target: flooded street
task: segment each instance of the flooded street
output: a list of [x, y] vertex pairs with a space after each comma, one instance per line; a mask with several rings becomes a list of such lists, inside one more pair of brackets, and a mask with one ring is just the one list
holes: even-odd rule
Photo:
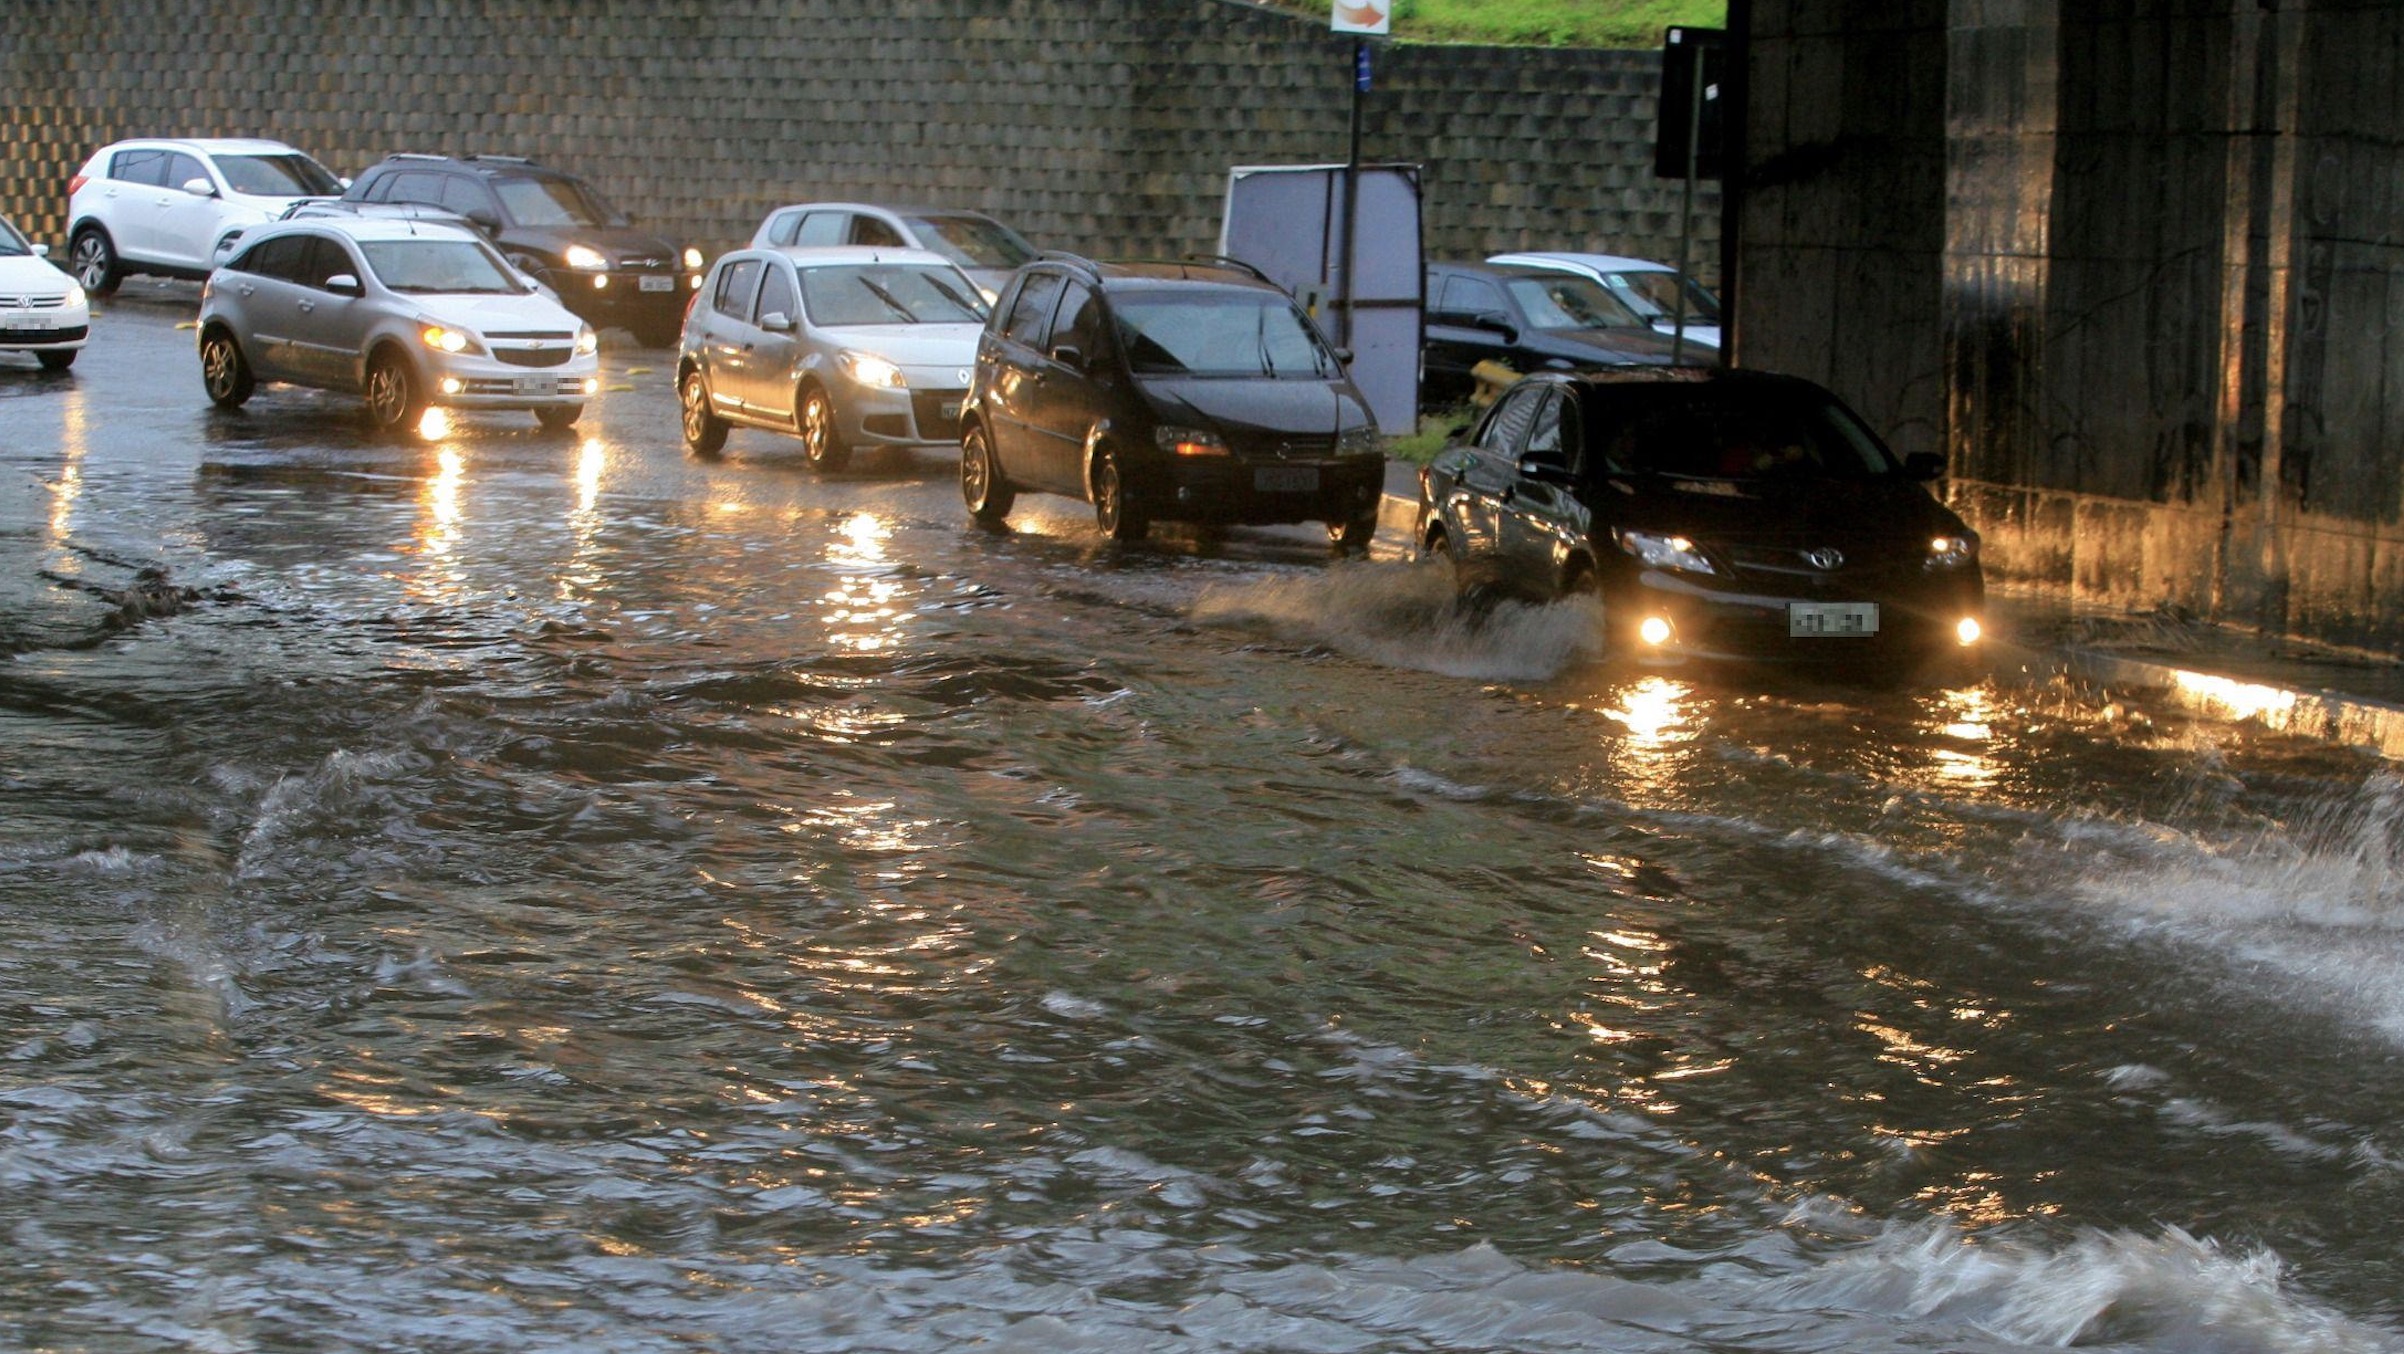
[[1446, 582], [1390, 553], [1334, 567], [1308, 532], [1102, 542], [1081, 504], [1025, 498], [1007, 534], [972, 529], [945, 456], [812, 475], [795, 440], [738, 431], [718, 464], [682, 453], [667, 350], [605, 352], [605, 392], [570, 435], [493, 414], [404, 442], [371, 438], [354, 401], [268, 389], [237, 415], [207, 405], [186, 327], [196, 289], [132, 282], [69, 375], [0, 356], [0, 1347], [47, 1350], [1993, 1351], [2063, 1346], [2162, 1351], [2404, 1350], [2404, 782], [2369, 756], [2040, 686], [1879, 689], [1624, 669], [1591, 661], [1574, 607], [1456, 615]]

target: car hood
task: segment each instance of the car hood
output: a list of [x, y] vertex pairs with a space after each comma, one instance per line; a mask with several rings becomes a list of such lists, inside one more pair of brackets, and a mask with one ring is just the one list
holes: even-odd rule
[[72, 279], [61, 269], [45, 258], [12, 255], [0, 258], [0, 292], [12, 293], [54, 294], [65, 293], [72, 284]]
[[604, 252], [616, 267], [629, 258], [657, 258], [672, 267], [681, 267], [678, 249], [667, 240], [648, 231], [631, 227], [534, 227], [512, 226], [503, 228], [499, 242], [506, 251], [532, 249], [556, 257], [572, 245], [581, 245]]
[[903, 367], [942, 367], [974, 368], [981, 323], [964, 323], [865, 325], [816, 328], [813, 332], [817, 340], [843, 348], [871, 353]]
[[1138, 382], [1166, 424], [1193, 424], [1224, 431], [1255, 432], [1285, 436], [1330, 435], [1372, 422], [1365, 402], [1347, 381], [1243, 378], [1145, 377]]
[[432, 319], [481, 333], [538, 331], [573, 333], [584, 323], [557, 302], [541, 295], [474, 295], [412, 294], [401, 297]]
[[1908, 540], [1966, 531], [1959, 517], [1932, 497], [1921, 482], [1897, 475], [1873, 479], [1731, 480], [1642, 477], [1613, 480], [1634, 490], [1626, 495], [1607, 484], [1600, 491], [1617, 526], [1691, 536], [1699, 540], [1810, 548], [1887, 539]]
[[1671, 358], [1673, 342], [1669, 336], [1646, 326], [1630, 326], [1571, 330], [1524, 330], [1519, 346], [1544, 355], [1589, 362], [1666, 364]]

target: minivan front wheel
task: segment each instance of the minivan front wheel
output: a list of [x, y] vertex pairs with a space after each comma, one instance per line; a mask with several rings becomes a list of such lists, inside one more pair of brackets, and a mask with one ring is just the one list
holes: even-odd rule
[[380, 432], [404, 432], [417, 426], [427, 407], [425, 396], [419, 389], [415, 374], [406, 358], [387, 350], [371, 359], [365, 387], [367, 409], [373, 426]]
[[971, 424], [963, 439], [960, 466], [962, 495], [969, 512], [976, 521], [990, 525], [1002, 522], [1015, 504], [1015, 491], [1004, 476], [992, 450], [989, 435], [981, 425]]
[[1131, 500], [1125, 479], [1113, 453], [1106, 450], [1096, 453], [1090, 472], [1090, 484], [1097, 525], [1104, 535], [1116, 541], [1131, 541], [1144, 538], [1150, 525], [1141, 511]]

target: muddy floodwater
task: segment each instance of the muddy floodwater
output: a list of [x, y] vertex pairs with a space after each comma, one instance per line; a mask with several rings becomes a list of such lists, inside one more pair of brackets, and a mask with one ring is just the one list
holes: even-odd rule
[[682, 454], [664, 350], [607, 353], [605, 392], [571, 436], [504, 414], [378, 441], [349, 401], [270, 389], [237, 416], [208, 409], [191, 349], [192, 289], [130, 283], [69, 375], [0, 356], [0, 1346], [60, 1351], [1868, 1351], [2404, 1349], [2404, 780], [2369, 756], [2037, 683], [1880, 688], [1623, 668], [1595, 660], [1574, 606], [1458, 614], [1445, 582], [1393, 551], [1335, 566], [1305, 532], [1245, 531], [1108, 547], [1078, 505], [1024, 497], [1007, 533], [972, 529], [940, 454], [812, 475], [793, 441], [740, 431], [715, 465]]

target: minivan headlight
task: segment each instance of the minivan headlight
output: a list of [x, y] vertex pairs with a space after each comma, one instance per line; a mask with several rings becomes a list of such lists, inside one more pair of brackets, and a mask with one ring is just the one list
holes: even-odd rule
[[899, 367], [886, 358], [870, 353], [846, 350], [837, 357], [839, 368], [854, 382], [867, 387], [898, 389], [907, 388], [907, 378]]
[[1621, 549], [1647, 566], [1708, 575], [1718, 572], [1692, 540], [1684, 536], [1623, 530], [1614, 533]]
[[562, 258], [567, 265], [573, 268], [588, 270], [605, 270], [610, 266], [607, 257], [597, 250], [581, 244], [571, 244], [563, 251]]
[[1156, 429], [1156, 443], [1162, 451], [1181, 457], [1224, 456], [1229, 454], [1229, 449], [1223, 438], [1214, 431], [1194, 427], [1164, 426]]

